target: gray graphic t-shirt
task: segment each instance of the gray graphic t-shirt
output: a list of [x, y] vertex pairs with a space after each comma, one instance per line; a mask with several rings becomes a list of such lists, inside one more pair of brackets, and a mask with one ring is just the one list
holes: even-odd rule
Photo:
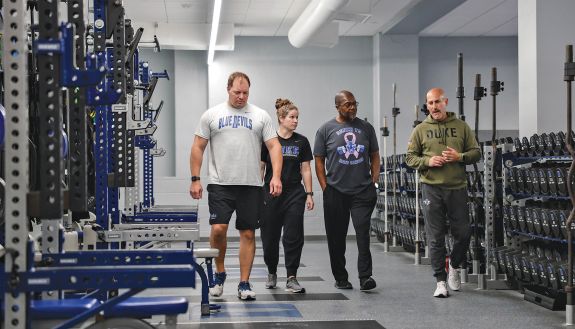
[[240, 185], [259, 186], [263, 185], [260, 169], [260, 160], [262, 143], [277, 137], [271, 118], [266, 111], [252, 104], [247, 104], [243, 109], [235, 109], [226, 102], [208, 109], [201, 117], [195, 135], [209, 140], [209, 148], [208, 155], [209, 159], [208, 174], [210, 183], [222, 185]]
[[377, 139], [373, 126], [367, 122], [358, 118], [349, 123], [338, 123], [335, 118], [322, 125], [316, 133], [314, 148], [314, 156], [326, 157], [327, 184], [346, 194], [353, 194], [361, 191], [372, 183], [371, 173], [370, 154], [379, 150]]

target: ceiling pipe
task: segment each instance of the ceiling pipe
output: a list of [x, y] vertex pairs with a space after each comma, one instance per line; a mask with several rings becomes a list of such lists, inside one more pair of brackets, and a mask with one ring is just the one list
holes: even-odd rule
[[310, 3], [291, 27], [288, 33], [288, 38], [291, 44], [296, 48], [300, 48], [306, 45], [315, 34], [332, 21], [338, 12], [340, 10], [347, 4], [349, 0], [317, 0]]

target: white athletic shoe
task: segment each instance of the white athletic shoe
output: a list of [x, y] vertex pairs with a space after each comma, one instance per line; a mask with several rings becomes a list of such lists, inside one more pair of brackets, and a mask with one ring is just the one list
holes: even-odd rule
[[241, 281], [238, 286], [238, 297], [242, 300], [255, 300], [256, 298], [256, 294], [252, 289], [251, 284], [247, 281]]
[[213, 297], [218, 297], [222, 296], [224, 283], [227, 277], [226, 272], [223, 272], [219, 273], [215, 273], [214, 278], [215, 276], [214, 285], [214, 286], [209, 288], [209, 294]]
[[450, 289], [455, 291], [459, 291], [461, 288], [461, 274], [460, 276], [461, 269], [457, 269], [453, 268], [450, 263], [449, 267], [448, 280], [448, 284]]
[[436, 289], [434, 293], [434, 297], [441, 298], [447, 298], [449, 295], [445, 281], [439, 281], [441, 282], [437, 282], [437, 284]]

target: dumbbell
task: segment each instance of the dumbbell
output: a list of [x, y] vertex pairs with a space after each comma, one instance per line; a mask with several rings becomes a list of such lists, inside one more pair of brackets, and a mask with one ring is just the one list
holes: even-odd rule
[[522, 148], [521, 140], [517, 137], [513, 139], [514, 151], [516, 157], [523, 157], [524, 155]]
[[514, 257], [516, 255], [521, 255], [523, 251], [518, 250], [514, 250], [505, 254], [505, 273], [509, 275], [510, 276], [515, 276]]
[[526, 233], [528, 232], [526, 220], [526, 208], [524, 207], [518, 207], [517, 210], [517, 218], [519, 226], [519, 230], [522, 232]]
[[539, 285], [546, 288], [550, 286], [550, 282], [548, 273], [547, 269], [548, 261], [547, 259], [542, 259], [537, 263], [538, 267], [538, 272], [540, 281]]
[[530, 147], [529, 140], [527, 137], [523, 137], [521, 140], [521, 147], [523, 155], [523, 156], [528, 157], [530, 156]]
[[507, 230], [512, 230], [511, 220], [511, 216], [512, 208], [510, 205], [504, 205], [503, 208], [502, 212], [503, 216], [503, 223]]
[[568, 154], [568, 153], [565, 147], [565, 140], [566, 140], [564, 132], [561, 131], [556, 134], [555, 143], [555, 147], [554, 154], [557, 155], [563, 155]]
[[558, 271], [559, 263], [558, 263], [554, 261], [549, 261], [547, 264], [547, 275], [549, 283], [552, 289], [559, 290], [560, 288], [560, 284], [558, 276]]
[[540, 181], [538, 168], [533, 167], [528, 170], [528, 173], [531, 179], [532, 189], [531, 187], [532, 194], [536, 195], [540, 195]]
[[558, 279], [559, 285], [563, 288], [567, 286], [568, 280], [568, 263], [560, 263], [558, 266]]
[[522, 259], [525, 254], [523, 253], [517, 253], [512, 256], [512, 266], [513, 272], [512, 270], [512, 275], [519, 280], [523, 280], [522, 262], [521, 264]]
[[514, 168], [514, 171], [516, 175], [515, 178], [517, 186], [517, 193], [521, 194], [525, 193], [529, 193], [531, 192], [527, 192], [526, 183], [526, 176], [524, 170], [521, 168]]
[[563, 167], [557, 167], [555, 171], [556, 182], [559, 196], [568, 196], [567, 183], [567, 168]]
[[529, 140], [529, 151], [530, 155], [535, 157], [540, 155], [541, 154], [540, 143], [540, 138], [538, 134], [535, 134], [531, 136]]
[[541, 195], [550, 195], [549, 180], [547, 173], [547, 168], [538, 168], [539, 186]]
[[552, 132], [548, 134], [542, 134], [542, 136], [545, 135], [545, 137], [543, 138], [545, 141], [546, 147], [544, 151], [544, 155], [551, 156], [555, 155], [555, 151], [554, 153], [555, 147], [555, 134]]
[[529, 259], [529, 269], [531, 273], [531, 282], [537, 285], [541, 283], [540, 278], [539, 269], [538, 271], [539, 265], [538, 267], [539, 261], [543, 258], [536, 257], [532, 257], [530, 258]]
[[521, 258], [520, 260], [522, 275], [524, 281], [529, 282], [533, 280], [532, 275], [532, 273], [529, 265], [531, 260], [536, 257], [526, 254], [524, 254]]
[[508, 168], [506, 169], [507, 179], [508, 184], [510, 189], [511, 189], [512, 193], [518, 193], [517, 181], [516, 180], [517, 172], [517, 168], [513, 167], [512, 168]]
[[548, 212], [549, 222], [549, 226], [551, 230], [550, 235], [551, 237], [558, 238], [562, 238], [561, 230], [559, 220], [558, 210], [554, 209], [548, 209], [547, 214]]
[[547, 183], [549, 191], [548, 195], [553, 196], [557, 196], [558, 194], [558, 189], [556, 179], [557, 181], [555, 168], [546, 168], [547, 172], [546, 176], [547, 178]]
[[537, 207], [533, 207], [531, 212], [532, 216], [533, 228], [532, 234], [533, 233], [537, 235], [543, 235], [542, 220], [541, 208]]
[[506, 272], [505, 261], [505, 254], [511, 250], [507, 247], [499, 247], [495, 248], [492, 248], [493, 254], [494, 257], [490, 257], [494, 262], [494, 264], [497, 268], [497, 272], [500, 273], [504, 273]]
[[534, 233], [533, 213], [533, 208], [531, 207], [525, 207], [525, 219], [526, 231], [523, 232], [530, 233]]
[[542, 230], [541, 235], [548, 237], [552, 237], [553, 233], [552, 234], [551, 223], [551, 209], [545, 208], [540, 208], [540, 219]]
[[529, 168], [521, 168], [520, 170], [522, 173], [524, 181], [524, 193], [527, 194], [533, 194], [533, 185], [531, 173]]
[[520, 230], [519, 226], [518, 217], [518, 209], [519, 207], [515, 205], [514, 205], [510, 207], [510, 225], [513, 231], [514, 230]]
[[544, 156], [549, 155], [549, 150], [550, 152], [548, 145], [548, 137], [547, 133], [543, 133], [539, 136], [539, 140], [540, 156]]

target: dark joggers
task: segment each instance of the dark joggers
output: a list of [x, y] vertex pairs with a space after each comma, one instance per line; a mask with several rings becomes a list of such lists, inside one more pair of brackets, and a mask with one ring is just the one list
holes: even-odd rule
[[348, 230], [350, 213], [356, 234], [356, 240], [359, 254], [357, 263], [359, 278], [369, 278], [372, 274], [372, 260], [370, 250], [370, 224], [371, 216], [377, 200], [377, 194], [375, 186], [370, 185], [362, 191], [356, 194], [350, 195], [342, 193], [330, 186], [328, 184], [323, 192], [324, 210], [324, 219], [328, 243], [332, 272], [336, 281], [348, 280], [348, 273], [345, 267], [346, 263], [345, 253], [346, 249], [346, 238]]
[[447, 189], [437, 186], [422, 184], [422, 209], [425, 222], [425, 227], [427, 239], [430, 250], [430, 255], [432, 268], [437, 281], [446, 281], [447, 275], [445, 268], [446, 251], [445, 244], [445, 236], [447, 232], [447, 220], [449, 220], [449, 224], [454, 241], [453, 249], [450, 256], [451, 265], [455, 268], [466, 267], [466, 255], [470, 241], [470, 234], [469, 215], [467, 202], [468, 197], [466, 188], [460, 189]]
[[264, 208], [262, 218], [260, 225], [264, 256], [264, 260], [268, 268], [268, 272], [272, 274], [276, 274], [279, 258], [279, 243], [283, 227], [283, 235], [282, 239], [285, 257], [285, 264], [287, 272], [287, 277], [296, 276], [300, 263], [301, 255], [304, 243], [304, 214], [306, 198], [305, 190], [301, 184], [292, 187], [284, 186], [282, 193], [279, 197], [272, 197], [269, 193], [269, 185], [265, 186]]

